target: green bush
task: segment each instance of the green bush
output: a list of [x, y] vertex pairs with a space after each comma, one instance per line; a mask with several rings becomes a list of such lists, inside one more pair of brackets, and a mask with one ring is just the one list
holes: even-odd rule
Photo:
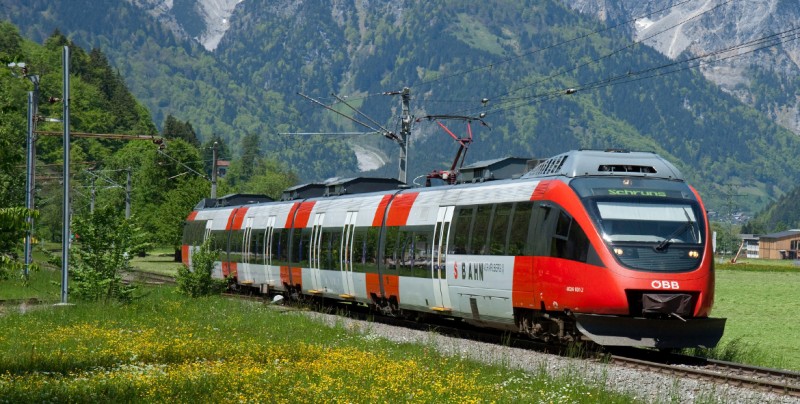
[[192, 297], [198, 297], [219, 294], [226, 289], [228, 281], [224, 279], [214, 279], [212, 276], [215, 262], [220, 252], [211, 248], [212, 242], [209, 236], [203, 243], [198, 250], [193, 253], [191, 258], [192, 269], [185, 265], [179, 268], [176, 280], [179, 292]]
[[122, 278], [121, 271], [128, 268], [131, 252], [132, 240], [136, 231], [129, 221], [121, 218], [110, 208], [98, 210], [86, 217], [76, 219], [73, 227], [76, 241], [71, 251], [72, 272], [73, 278], [71, 289], [72, 294], [79, 299], [87, 301], [105, 301], [116, 300], [122, 302], [129, 302], [133, 297], [135, 286], [126, 284]]

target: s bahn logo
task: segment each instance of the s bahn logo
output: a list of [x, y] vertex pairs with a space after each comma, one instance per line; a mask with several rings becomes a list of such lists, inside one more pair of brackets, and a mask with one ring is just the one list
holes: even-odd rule
[[470, 280], [483, 281], [485, 272], [504, 273], [504, 265], [501, 263], [485, 263], [461, 262], [459, 271], [459, 263], [455, 261], [453, 269], [453, 275], [454, 279]]

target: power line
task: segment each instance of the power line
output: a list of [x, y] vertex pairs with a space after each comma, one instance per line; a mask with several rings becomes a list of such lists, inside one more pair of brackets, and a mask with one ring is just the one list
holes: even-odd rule
[[[614, 85], [629, 83], [680, 72], [698, 67], [704, 64], [713, 64], [739, 57], [764, 49], [788, 42], [800, 39], [796, 34], [800, 33], [800, 28], [793, 28], [750, 41], [689, 58], [633, 72], [628, 72], [567, 89], [557, 89], [525, 97], [519, 97], [511, 99], [507, 99], [485, 112], [494, 113], [518, 108], [537, 100], [544, 100], [593, 89], [598, 89]], [[709, 61], [703, 60], [727, 53], [748, 48], [753, 46], [757, 47], [732, 55]], [[689, 64], [679, 68], [663, 71], [662, 70], [684, 64]]]
[[[557, 48], [576, 41], [580, 40], [633, 23], [641, 19], [669, 10], [695, 0], [683, 0], [666, 7], [655, 10], [608, 27], [606, 27], [567, 39], [545, 47], [533, 49], [521, 54], [495, 61], [485, 65], [460, 71], [426, 80], [410, 85], [409, 88], [414, 89], [421, 86], [427, 85], [455, 77], [463, 76], [474, 72], [493, 69], [497, 66], [509, 63], [516, 60], [534, 55], [538, 53]], [[349, 97], [355, 100], [368, 98], [382, 93], [375, 93], [360, 97]], [[658, 2], [655, 0], [650, 3]], [[423, 91], [417, 91], [418, 94]], [[466, 101], [457, 101], [461, 103]]]

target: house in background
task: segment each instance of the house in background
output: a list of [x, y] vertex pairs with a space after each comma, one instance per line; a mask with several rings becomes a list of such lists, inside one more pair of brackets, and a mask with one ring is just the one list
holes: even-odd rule
[[739, 257], [744, 258], [759, 258], [759, 235], [753, 234], [740, 234], [739, 237], [742, 243], [740, 247], [742, 251], [739, 251]]
[[785, 231], [763, 235], [760, 236], [758, 249], [760, 258], [769, 259], [797, 259], [800, 248], [800, 229], [794, 229]]

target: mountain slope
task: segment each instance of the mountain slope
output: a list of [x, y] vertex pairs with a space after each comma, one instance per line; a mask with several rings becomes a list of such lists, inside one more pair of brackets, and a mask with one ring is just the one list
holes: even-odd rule
[[[563, 0], [564, 4], [578, 11], [615, 23], [636, 19], [628, 31], [631, 38], [642, 41], [670, 58], [675, 59], [704, 55], [788, 31], [788, 35], [779, 35], [766, 42], [758, 42], [757, 46], [745, 47], [738, 51], [741, 56], [727, 59], [725, 53], [718, 58], [710, 58], [701, 67], [703, 75], [745, 103], [752, 105], [783, 126], [800, 135], [800, 74], [800, 44], [797, 21], [800, 21], [800, 2], [783, 0], [761, 0], [739, 1], [708, 0], [643, 2], [635, 0]], [[757, 51], [752, 50], [765, 45], [773, 45]]]
[[[34, 38], [57, 27], [80, 43], [102, 47], [126, 79], [131, 90], [151, 108], [157, 123], [170, 113], [191, 123], [205, 139], [216, 133], [234, 145], [247, 133], [258, 133], [267, 153], [288, 162], [304, 180], [318, 180], [330, 175], [354, 175], [359, 168], [350, 143], [395, 158], [397, 147], [380, 136], [326, 137], [290, 137], [278, 133], [360, 131], [365, 129], [296, 95], [300, 92], [333, 104], [331, 93], [348, 95], [347, 102], [393, 132], [398, 129], [400, 99], [382, 93], [410, 87], [412, 114], [419, 119], [431, 114], [472, 115], [484, 113], [491, 129], [473, 124], [477, 140], [468, 157], [468, 162], [507, 155], [544, 157], [571, 149], [616, 147], [657, 151], [678, 164], [707, 200], [709, 210], [724, 205], [728, 184], [739, 184], [744, 208], [753, 212], [792, 187], [800, 167], [790, 151], [798, 149], [797, 137], [690, 70], [648, 76], [635, 74], [673, 63], [670, 59], [645, 46], [630, 46], [625, 29], [607, 30], [603, 23], [571, 11], [557, 1], [486, 0], [477, 14], [473, 5], [458, 1], [413, 2], [407, 1], [305, 1], [241, 2], [233, 8], [225, 34], [211, 53], [172, 25], [181, 18], [156, 17], [134, 4], [74, 0], [70, 6], [87, 6], [80, 19], [63, 9], [67, 6], [45, 1], [0, 0], [6, 17], [23, 27], [24, 34]], [[410, 154], [410, 178], [449, 166], [455, 148], [453, 142], [433, 121], [422, 119], [414, 124]], [[457, 120], [442, 122], [462, 135], [465, 126]], [[396, 176], [396, 160], [378, 172]], [[350, 115], [353, 110], [340, 103], [335, 108]], [[579, 90], [565, 95], [567, 87]]]

